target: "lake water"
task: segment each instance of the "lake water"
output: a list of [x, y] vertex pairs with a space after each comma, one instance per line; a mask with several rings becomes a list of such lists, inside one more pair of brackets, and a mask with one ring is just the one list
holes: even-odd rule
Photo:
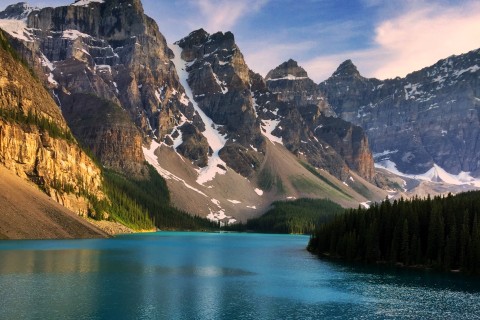
[[279, 235], [201, 233], [162, 233], [131, 235], [104, 240], [40, 241], [0, 241], [0, 319], [285, 319], [323, 319], [327, 318], [350, 319], [383, 319], [387, 318], [422, 319], [480, 319], [480, 286], [478, 278], [424, 272], [389, 269], [359, 268], [323, 261], [309, 254], [305, 249], [309, 237], [301, 236]]

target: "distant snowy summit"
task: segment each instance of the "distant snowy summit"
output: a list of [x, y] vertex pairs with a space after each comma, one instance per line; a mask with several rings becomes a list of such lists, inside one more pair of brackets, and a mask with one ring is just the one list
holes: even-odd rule
[[433, 65], [412, 73], [403, 78], [382, 80], [363, 78], [351, 61], [343, 62], [331, 77], [319, 85], [320, 90], [324, 93], [335, 113], [344, 119], [362, 127], [367, 133], [377, 164], [387, 160], [394, 164], [398, 171], [405, 174], [422, 175], [436, 166], [443, 169], [453, 176], [466, 172], [473, 177], [480, 177], [480, 116], [479, 112], [480, 100], [480, 48], [461, 55], [448, 57]]
[[38, 10], [41, 8], [31, 6], [27, 3], [25, 2], [21, 2], [19, 3], [10, 5], [2, 12], [0, 12], [0, 19], [13, 19], [20, 20], [28, 18], [26, 17], [33, 11]]
[[77, 0], [73, 3], [71, 4], [74, 6], [87, 6], [92, 3], [104, 3], [104, 0]]

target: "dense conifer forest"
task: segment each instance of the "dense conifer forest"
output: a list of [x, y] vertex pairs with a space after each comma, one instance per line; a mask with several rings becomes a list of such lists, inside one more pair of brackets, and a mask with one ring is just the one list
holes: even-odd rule
[[343, 208], [337, 204], [327, 199], [300, 199], [293, 201], [278, 201], [273, 203], [272, 208], [260, 217], [248, 220], [246, 224], [237, 224], [226, 228], [238, 231], [251, 231], [269, 233], [283, 233], [306, 234], [311, 234], [318, 227], [324, 223], [332, 220], [336, 215], [344, 212]]
[[391, 202], [386, 200], [379, 204], [374, 204], [368, 209], [359, 208], [350, 210], [343, 215], [339, 215], [332, 221], [319, 227], [312, 236], [308, 246], [308, 250], [322, 256], [327, 256], [353, 262], [377, 263], [381, 262], [406, 266], [411, 266], [449, 271], [456, 270], [472, 274], [480, 274], [480, 191], [472, 191], [454, 196], [450, 194], [444, 197], [437, 196], [433, 198], [406, 200], [402, 199]]
[[150, 229], [155, 228], [171, 230], [215, 230], [219, 229], [218, 223], [212, 222], [206, 219], [190, 215], [173, 207], [171, 203], [168, 189], [165, 181], [156, 171], [152, 166], [148, 165], [150, 178], [146, 180], [135, 180], [113, 171], [109, 170], [104, 170], [104, 178], [106, 193], [111, 201], [97, 206], [96, 211], [106, 211], [112, 214], [114, 219], [134, 229]]

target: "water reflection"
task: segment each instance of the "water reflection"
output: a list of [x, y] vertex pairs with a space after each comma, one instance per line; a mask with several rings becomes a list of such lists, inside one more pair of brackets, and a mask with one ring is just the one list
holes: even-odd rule
[[446, 281], [425, 277], [423, 273], [403, 273], [358, 268], [319, 260], [304, 250], [309, 237], [260, 235], [160, 233], [151, 235], [129, 236], [99, 241], [39, 242], [0, 243], [0, 319], [230, 319], [272, 319], [369, 318], [473, 318], [480, 313], [480, 289], [456, 277]]
[[78, 250], [65, 250], [43, 251], [26, 250], [18, 251], [0, 251], [0, 274], [34, 274], [43, 273], [64, 274], [73, 273], [77, 274], [93, 272], [98, 272], [99, 268], [99, 263], [101, 252], [95, 250], [82, 249]]

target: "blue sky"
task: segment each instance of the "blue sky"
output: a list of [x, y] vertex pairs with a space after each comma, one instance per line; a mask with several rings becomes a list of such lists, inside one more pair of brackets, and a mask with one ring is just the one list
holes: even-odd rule
[[[161, 31], [170, 43], [178, 40], [194, 30], [202, 27], [211, 33], [218, 31], [232, 31], [249, 67], [263, 75], [287, 59], [292, 58], [305, 68], [311, 78], [318, 82], [327, 78], [343, 60], [352, 59], [363, 75], [382, 79], [405, 75], [453, 54], [460, 54], [480, 47], [480, 1], [474, 0], [315, 0], [143, 0], [145, 12], [156, 20]], [[29, 0], [30, 4], [40, 6], [56, 6], [68, 4], [74, 0]], [[17, 0], [0, 0], [0, 10]]]

